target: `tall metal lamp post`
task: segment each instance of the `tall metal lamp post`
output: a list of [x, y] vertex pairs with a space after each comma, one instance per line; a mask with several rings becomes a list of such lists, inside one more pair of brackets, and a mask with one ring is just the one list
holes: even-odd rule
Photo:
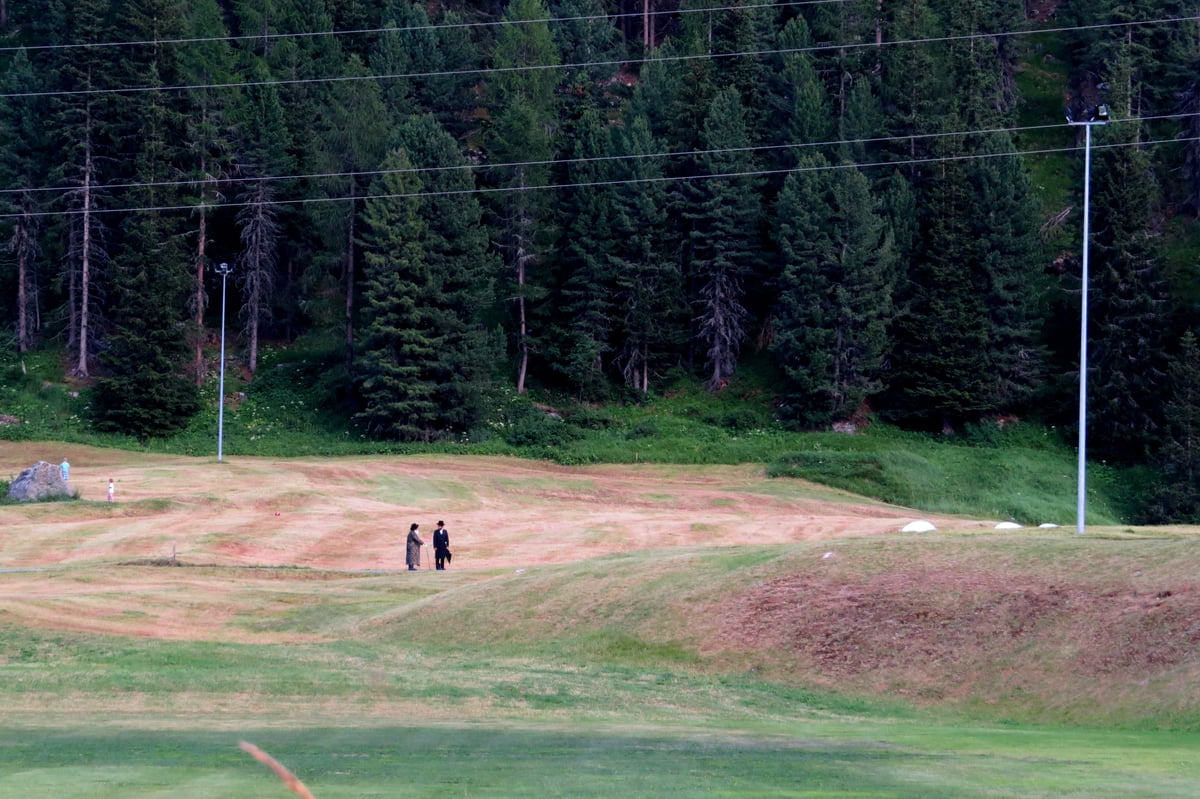
[[1068, 126], [1083, 126], [1085, 133], [1085, 168], [1083, 202], [1083, 225], [1081, 287], [1079, 383], [1079, 420], [1077, 496], [1077, 516], [1076, 533], [1082, 535], [1085, 531], [1086, 497], [1086, 413], [1087, 389], [1089, 260], [1090, 220], [1090, 186], [1092, 126], [1108, 124], [1109, 113], [1106, 105], [1102, 104], [1084, 109], [1081, 113], [1068, 108], [1066, 114]]
[[217, 447], [217, 459], [220, 463], [223, 459], [223, 415], [225, 394], [224, 390], [225, 368], [225, 327], [226, 305], [226, 288], [227, 278], [232, 269], [228, 263], [222, 262], [217, 266], [216, 270], [222, 277], [221, 335], [220, 344], [218, 432]]

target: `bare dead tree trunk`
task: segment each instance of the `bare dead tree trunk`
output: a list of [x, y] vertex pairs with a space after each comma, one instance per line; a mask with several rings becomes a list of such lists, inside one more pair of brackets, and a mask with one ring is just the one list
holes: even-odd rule
[[649, 394], [650, 390], [650, 356], [649, 349], [645, 344], [638, 348], [638, 358], [642, 359], [641, 379], [638, 379], [636, 384], [638, 389], [641, 389], [643, 396]]
[[269, 316], [275, 281], [276, 247], [279, 231], [271, 203], [273, 195], [269, 187], [260, 180], [247, 195], [249, 201], [238, 215], [243, 246], [239, 272], [244, 295], [244, 303], [241, 311], [249, 346], [248, 367], [252, 375], [256, 371], [259, 342], [260, 321]]
[[535, 257], [533, 250], [531, 233], [533, 222], [526, 204], [525, 181], [526, 175], [524, 169], [520, 169], [520, 176], [517, 188], [517, 204], [515, 212], [515, 261], [517, 284], [518, 326], [518, 350], [520, 354], [516, 389], [519, 394], [525, 393], [525, 385], [528, 368], [529, 354], [527, 306], [525, 294], [528, 267]]
[[654, 36], [653, 23], [654, 19], [650, 12], [652, 0], [643, 0], [643, 41], [644, 53], [649, 54], [653, 48]]
[[82, 236], [81, 266], [79, 276], [79, 316], [78, 357], [75, 372], [77, 376], [84, 377], [88, 376], [88, 349], [90, 313], [90, 278], [92, 247], [92, 183], [94, 166], [90, 138], [86, 148], [83, 189]]
[[197, 249], [195, 259], [195, 283], [193, 301], [196, 324], [194, 335], [195, 346], [194, 357], [195, 380], [198, 387], [203, 384], [205, 373], [203, 354], [203, 344], [204, 316], [206, 305], [206, 297], [204, 289], [204, 283], [207, 237], [206, 233], [207, 217], [202, 195], [201, 201]]
[[527, 374], [529, 353], [527, 330], [526, 302], [524, 294], [524, 288], [526, 280], [526, 265], [529, 258], [523, 246], [518, 249], [517, 260], [518, 304], [519, 326], [519, 346], [520, 358], [517, 385], [517, 392], [521, 394], [525, 393], [525, 383]]
[[32, 321], [30, 311], [31, 293], [29, 289], [32, 271], [32, 261], [35, 245], [31, 227], [32, 220], [26, 212], [18, 221], [9, 248], [16, 254], [18, 270], [18, 309], [17, 332], [18, 351], [24, 353], [30, 349], [32, 342]]
[[78, 333], [78, 306], [77, 302], [78, 284], [77, 270], [74, 265], [75, 254], [73, 249], [76, 242], [74, 226], [75, 221], [68, 223], [72, 226], [66, 265], [68, 289], [67, 305], [68, 309], [68, 324], [66, 349], [68, 354], [76, 348]]
[[354, 341], [353, 322], [355, 275], [356, 269], [355, 231], [356, 209], [357, 203], [356, 199], [357, 185], [351, 180], [350, 212], [347, 227], [347, 252], [345, 274], [345, 353], [347, 368], [353, 363], [354, 353]]
[[18, 254], [18, 319], [17, 323], [18, 331], [17, 339], [18, 347], [18, 352], [23, 353], [29, 350], [28, 322], [26, 310], [28, 301], [27, 290], [27, 266], [24, 258]]
[[259, 347], [259, 316], [255, 314], [250, 317], [249, 323], [248, 336], [249, 351], [248, 364], [249, 371], [252, 375], [256, 373], [257, 365], [257, 355]]

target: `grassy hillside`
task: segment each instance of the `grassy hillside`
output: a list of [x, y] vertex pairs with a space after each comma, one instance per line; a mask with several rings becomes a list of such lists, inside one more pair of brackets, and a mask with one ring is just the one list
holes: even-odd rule
[[[345, 425], [326, 382], [339, 357], [331, 350], [299, 347], [265, 353], [259, 375], [248, 386], [232, 379], [224, 419], [224, 454], [270, 456], [404, 454], [510, 455], [569, 464], [609, 463], [764, 464], [775, 477], [799, 477], [888, 502], [933, 512], [987, 516], [1035, 525], [1047, 521], [1067, 523], [1075, 514], [1076, 467], [1074, 450], [1058, 431], [1030, 423], [982, 423], [947, 437], [907, 432], [876, 422], [854, 433], [798, 433], [782, 427], [773, 415], [770, 368], [750, 363], [730, 389], [717, 396], [686, 382], [664, 396], [600, 407], [581, 405], [553, 394], [530, 397], [498, 392], [489, 424], [455, 441], [428, 445], [376, 441]], [[42, 353], [0, 365], [6, 424], [0, 424], [0, 441], [58, 441], [129, 450], [203, 456], [216, 454], [218, 392], [215, 379], [205, 386], [205, 410], [177, 437], [145, 441], [89, 431], [87, 387], [66, 380], [53, 355]], [[1140, 521], [1146, 486], [1154, 480], [1150, 471], [1092, 464], [1089, 469], [1089, 525]]]
[[[202, 459], [77, 445], [70, 449], [82, 502], [0, 506], [0, 793], [29, 799], [284, 796], [286, 788], [237, 748], [251, 740], [290, 766], [320, 799], [373, 796], [597, 797], [825, 796], [830, 797], [1185, 797], [1200, 777], [1192, 752], [1200, 739], [1197, 632], [1200, 569], [1194, 529], [1094, 527], [1082, 538], [1068, 528], [995, 531], [991, 520], [936, 515], [938, 533], [898, 534], [911, 512], [746, 466], [562, 466], [510, 458], [421, 456]], [[403, 571], [403, 533], [409, 521], [443, 516], [449, 519], [455, 558], [449, 572]], [[0, 443], [0, 463], [22, 462], [56, 443]], [[118, 502], [100, 500], [109, 475], [118, 480]]]
[[647, 552], [505, 576], [436, 596], [367, 624], [362, 632], [373, 640], [414, 642], [434, 652], [480, 647], [512, 657], [529, 656], [591, 665], [718, 675], [783, 684], [846, 696], [952, 708], [978, 717], [1037, 723], [1200, 729], [1200, 699], [1191, 688], [1200, 676], [1200, 583], [1195, 576], [1196, 538], [1165, 532], [1094, 535], [1080, 541], [1035, 533], [1004, 537], [947, 535], [827, 542], [798, 546]]

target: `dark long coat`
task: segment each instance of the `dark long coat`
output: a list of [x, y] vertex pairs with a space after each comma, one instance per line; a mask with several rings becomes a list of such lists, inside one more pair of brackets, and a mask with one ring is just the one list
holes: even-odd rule
[[410, 567], [419, 567], [421, 558], [420, 549], [424, 543], [417, 530], [414, 529], [409, 532], [407, 539], [406, 554], [406, 565]]

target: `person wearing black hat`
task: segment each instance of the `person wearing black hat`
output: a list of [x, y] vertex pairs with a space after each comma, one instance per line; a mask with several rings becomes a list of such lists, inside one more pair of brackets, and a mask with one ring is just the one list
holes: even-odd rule
[[435, 531], [433, 535], [433, 544], [435, 556], [435, 565], [437, 570], [444, 570], [447, 562], [451, 561], [451, 554], [449, 548], [449, 542], [448, 531], [444, 526], [444, 522], [439, 520]]

